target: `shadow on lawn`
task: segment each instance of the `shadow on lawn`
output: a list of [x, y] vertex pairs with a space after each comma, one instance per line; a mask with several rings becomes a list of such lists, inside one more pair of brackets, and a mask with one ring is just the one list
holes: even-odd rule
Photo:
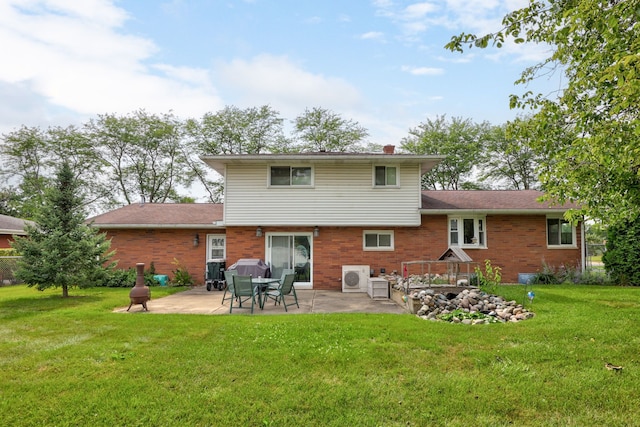
[[101, 297], [93, 295], [71, 295], [65, 298], [60, 295], [35, 295], [32, 297], [22, 297], [0, 301], [0, 320], [7, 320], [25, 317], [35, 316], [45, 312], [51, 312], [56, 310], [72, 308], [89, 303], [101, 301]]

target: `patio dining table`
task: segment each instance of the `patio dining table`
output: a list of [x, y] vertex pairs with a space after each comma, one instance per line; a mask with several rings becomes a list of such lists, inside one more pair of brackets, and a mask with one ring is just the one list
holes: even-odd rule
[[252, 276], [252, 283], [258, 291], [259, 305], [262, 310], [264, 308], [263, 293], [270, 287], [268, 286], [275, 283], [279, 283], [280, 280], [277, 278], [265, 278], [261, 277], [253, 278]]

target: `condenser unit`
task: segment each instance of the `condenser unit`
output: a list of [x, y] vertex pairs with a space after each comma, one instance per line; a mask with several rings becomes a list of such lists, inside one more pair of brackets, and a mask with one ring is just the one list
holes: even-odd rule
[[370, 270], [368, 265], [342, 265], [342, 292], [367, 292], [367, 282]]

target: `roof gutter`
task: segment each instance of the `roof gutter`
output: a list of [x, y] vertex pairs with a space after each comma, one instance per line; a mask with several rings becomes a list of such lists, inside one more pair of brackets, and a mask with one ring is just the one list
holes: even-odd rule
[[538, 214], [536, 215], [545, 214], [563, 214], [569, 209], [554, 208], [549, 209], [419, 209], [419, 214], [424, 215], [463, 214], [511, 214], [515, 215]]
[[23, 230], [7, 229], [6, 229], [0, 229], [0, 234], [17, 235], [24, 235], [28, 234]]
[[101, 224], [91, 223], [90, 226], [101, 229], [213, 229], [211, 230], [219, 229], [223, 229], [226, 227], [213, 224]]

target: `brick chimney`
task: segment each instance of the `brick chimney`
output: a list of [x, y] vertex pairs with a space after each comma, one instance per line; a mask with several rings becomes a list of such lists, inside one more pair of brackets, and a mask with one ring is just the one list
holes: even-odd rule
[[394, 154], [395, 148], [395, 146], [393, 145], [385, 145], [383, 148], [383, 153], [386, 154]]

